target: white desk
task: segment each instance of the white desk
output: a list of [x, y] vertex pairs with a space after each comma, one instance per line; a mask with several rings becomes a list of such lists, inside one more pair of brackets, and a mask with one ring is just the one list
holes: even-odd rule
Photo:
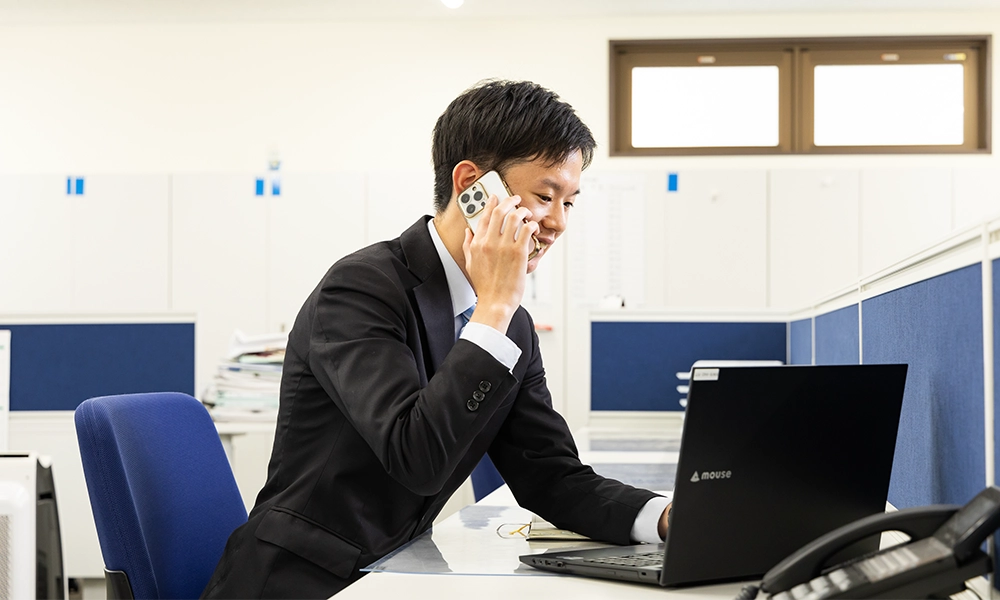
[[[479, 600], [527, 600], [561, 598], [580, 600], [611, 598], [734, 599], [743, 586], [757, 581], [675, 589], [667, 589], [652, 585], [555, 574], [537, 570], [520, 563], [518, 556], [562, 547], [581, 546], [580, 542], [529, 541], [511, 533], [530, 521], [531, 514], [518, 506], [505, 485], [475, 505], [468, 506], [437, 524], [435, 528], [374, 565], [375, 570], [337, 595], [337, 599], [365, 599], [394, 597], [441, 600], [456, 598]], [[672, 489], [679, 443], [679, 425], [674, 436], [660, 429], [657, 435], [620, 434], [584, 430], [576, 435], [582, 458], [600, 473], [652, 489]], [[990, 586], [983, 577], [969, 582], [980, 598], [990, 598]], [[883, 546], [898, 543], [905, 539], [894, 532], [883, 535]], [[952, 597], [972, 600], [977, 595], [965, 592]]]
[[734, 598], [743, 584], [731, 584], [669, 590], [650, 585], [602, 580], [549, 573], [523, 565], [518, 559], [519, 555], [561, 547], [580, 546], [580, 542], [529, 541], [511, 533], [530, 520], [532, 514], [517, 506], [505, 486], [476, 504], [465, 508], [435, 526], [434, 530], [376, 564], [381, 570], [372, 572], [340, 593], [336, 598], [374, 598], [395, 597], [439, 599], [456, 598], [526, 600], [564, 597], [576, 599], [605, 598]]
[[[377, 598], [394, 597], [439, 599], [456, 598], [523, 600], [565, 598], [580, 599], [615, 598], [734, 598], [744, 584], [729, 584], [669, 590], [646, 584], [610, 581], [549, 573], [523, 565], [517, 556], [561, 547], [580, 546], [580, 542], [529, 541], [511, 533], [530, 521], [531, 514], [518, 506], [505, 485], [474, 505], [468, 506], [437, 524], [434, 529], [376, 564], [378, 569], [344, 590], [335, 598]], [[575, 436], [583, 459], [600, 473], [651, 489], [672, 489], [680, 430], [678, 422], [673, 430], [660, 427], [650, 433], [583, 430]]]

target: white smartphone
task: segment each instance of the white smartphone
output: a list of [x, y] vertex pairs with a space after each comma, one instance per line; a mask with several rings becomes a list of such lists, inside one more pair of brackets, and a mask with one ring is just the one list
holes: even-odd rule
[[512, 196], [512, 195], [496, 171], [489, 171], [476, 181], [468, 188], [459, 194], [458, 198], [459, 204], [470, 228], [474, 233], [490, 195], [496, 195], [500, 201]]
[[[459, 194], [458, 199], [459, 205], [470, 229], [475, 232], [479, 221], [483, 214], [485, 207], [490, 195], [496, 195], [500, 201], [510, 197], [513, 195], [502, 179], [496, 171], [488, 171], [468, 188]], [[534, 236], [535, 248], [529, 255], [528, 260], [534, 258], [540, 250], [540, 244]]]

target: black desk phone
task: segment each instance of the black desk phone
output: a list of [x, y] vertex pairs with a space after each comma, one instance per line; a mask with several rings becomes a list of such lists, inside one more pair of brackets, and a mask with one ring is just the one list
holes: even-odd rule
[[[982, 491], [963, 507], [955, 505], [934, 505], [872, 515], [821, 536], [775, 566], [764, 577], [760, 588], [774, 600], [815, 600], [831, 598], [945, 598], [964, 589], [964, 581], [992, 571], [990, 557], [980, 549], [981, 545], [1000, 525], [1000, 488], [992, 486]], [[824, 563], [842, 549], [854, 542], [881, 532], [896, 530], [910, 535], [910, 541], [836, 566], [824, 567]]]

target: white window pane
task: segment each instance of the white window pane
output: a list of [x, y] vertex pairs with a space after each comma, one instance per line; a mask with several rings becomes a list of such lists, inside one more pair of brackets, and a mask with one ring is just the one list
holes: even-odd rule
[[656, 147], [702, 147], [777, 146], [779, 142], [779, 71], [777, 66], [749, 66], [721, 67], [637, 67], [632, 69], [632, 143], [635, 148]]
[[929, 64], [925, 65], [835, 65], [814, 67], [815, 88], [814, 143], [818, 146], [914, 145], [961, 145], [964, 140], [963, 66], [959, 64]]

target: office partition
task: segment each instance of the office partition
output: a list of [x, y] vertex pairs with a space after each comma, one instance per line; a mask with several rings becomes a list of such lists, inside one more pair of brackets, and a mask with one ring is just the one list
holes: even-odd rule
[[815, 364], [821, 365], [828, 364], [856, 364], [860, 363], [859, 328], [859, 304], [854, 304], [815, 317]]

